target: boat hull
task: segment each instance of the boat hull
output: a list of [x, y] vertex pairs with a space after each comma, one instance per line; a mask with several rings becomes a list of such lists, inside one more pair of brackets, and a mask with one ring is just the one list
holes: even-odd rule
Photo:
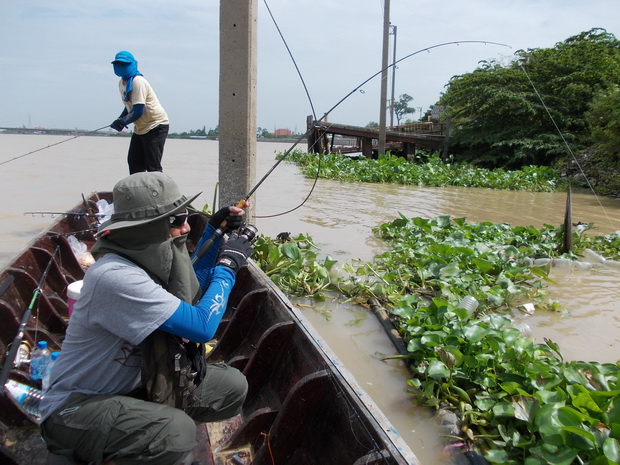
[[[209, 363], [226, 363], [241, 370], [248, 380], [249, 391], [241, 413], [226, 421], [199, 425], [194, 459], [205, 465], [244, 464], [417, 464], [418, 460], [389, 422], [300, 312], [253, 262], [238, 273], [227, 309], [207, 357]], [[24, 333], [24, 341], [31, 345], [40, 340], [47, 340], [52, 350], [60, 350], [69, 317], [66, 292], [69, 284], [84, 277], [84, 269], [72, 249], [68, 237], [73, 236], [89, 249], [94, 241], [95, 217], [70, 214], [61, 218], [38, 237], [0, 273], [0, 317], [2, 321], [0, 336], [0, 355], [3, 362], [39, 280], [54, 251], [58, 250]], [[48, 455], [38, 433], [37, 418], [27, 413], [7, 392], [0, 399], [0, 420], [5, 426], [0, 433], [0, 462], [10, 464], [67, 464], [62, 458]], [[189, 242], [195, 243], [208, 218], [197, 213], [190, 216], [192, 232]], [[100, 197], [111, 201], [110, 193], [97, 193], [71, 211], [85, 214]], [[30, 380], [22, 365], [11, 369], [10, 378], [28, 384]]]

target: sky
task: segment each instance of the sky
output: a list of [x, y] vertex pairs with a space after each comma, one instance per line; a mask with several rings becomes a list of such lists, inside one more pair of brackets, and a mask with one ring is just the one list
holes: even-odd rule
[[[212, 0], [147, 0], [91, 2], [80, 0], [34, 0], [20, 1], [0, 0], [0, 127], [35, 127], [95, 129], [109, 125], [123, 109], [111, 63], [117, 51], [130, 50], [138, 61], [138, 68], [153, 87], [170, 118], [170, 133], [217, 127], [218, 121], [219, 45], [219, 2]], [[384, 0], [257, 0], [257, 126], [271, 131], [282, 127], [298, 133], [305, 133], [307, 116], [314, 110], [319, 118], [329, 111], [328, 121], [360, 126], [379, 121], [383, 30]], [[620, 0], [447, 0], [442, 2], [425, 0], [390, 0], [390, 22], [396, 29], [396, 59], [411, 55], [396, 66], [394, 93], [397, 100], [402, 93], [412, 96], [417, 118], [439, 99], [451, 77], [474, 71], [484, 59], [508, 63], [518, 49], [547, 48], [592, 28], [603, 28], [620, 38]], [[267, 4], [294, 58], [290, 55], [267, 9]], [[388, 63], [393, 61], [392, 35]], [[358, 89], [359, 84], [380, 73]], [[388, 98], [393, 94], [389, 85]]]

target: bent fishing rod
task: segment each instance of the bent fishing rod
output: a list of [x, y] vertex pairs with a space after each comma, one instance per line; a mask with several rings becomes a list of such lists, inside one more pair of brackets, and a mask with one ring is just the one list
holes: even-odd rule
[[9, 375], [25, 333], [26, 326], [31, 316], [34, 305], [38, 297], [42, 292], [42, 287], [58, 251], [61, 246], [57, 246], [50, 258], [50, 259], [34, 291], [33, 296], [27, 309], [25, 310], [20, 323], [17, 334], [11, 344], [10, 350], [5, 360], [0, 377], [0, 396], [4, 396], [4, 389], [2, 388], [8, 380]]
[[[372, 75], [355, 87], [327, 111], [322, 116], [320, 119], [293, 143], [267, 172], [246, 195], [243, 199], [239, 201], [236, 205], [239, 209], [245, 207], [246, 203], [258, 188], [276, 168], [280, 163], [286, 159], [293, 149], [313, 131], [314, 131], [318, 124], [325, 120], [327, 116], [351, 96], [366, 84], [385, 71], [395, 66], [403, 61], [421, 53], [430, 51], [436, 48], [452, 45], [468, 44], [473, 43], [475, 44], [494, 45], [511, 48], [509, 45], [490, 41], [471, 40], [465, 41], [451, 41], [433, 45], [419, 50], [409, 54], [395, 61]], [[227, 223], [225, 219], [219, 226], [209, 239], [206, 240], [198, 250], [196, 250], [191, 260], [192, 264], [196, 263], [210, 248], [216, 239], [220, 237], [224, 234]]]
[[83, 136], [89, 135], [109, 127], [109, 124], [100, 128], [87, 132], [79, 134], [67, 139], [49, 145], [32, 151], [4, 161], [0, 162], [0, 166], [13, 161], [27, 156], [32, 154], [52, 147], [69, 141]]

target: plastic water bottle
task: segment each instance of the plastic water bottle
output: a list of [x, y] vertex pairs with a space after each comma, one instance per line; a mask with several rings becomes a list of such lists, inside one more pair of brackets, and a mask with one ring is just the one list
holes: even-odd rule
[[51, 359], [51, 354], [48, 348], [47, 341], [39, 341], [36, 348], [33, 351], [30, 358], [30, 377], [39, 388], [42, 386], [42, 380], [45, 374], [46, 368]]
[[9, 393], [26, 412], [38, 418], [40, 415], [39, 405], [43, 395], [41, 390], [32, 387], [18, 382], [14, 380], [10, 380], [4, 385]]
[[466, 296], [459, 302], [458, 306], [459, 308], [463, 308], [467, 311], [469, 316], [470, 316], [475, 312], [478, 307], [479, 304], [477, 300], [472, 296]]
[[45, 370], [44, 377], [43, 375], [42, 382], [42, 389], [44, 393], [48, 388], [49, 386], [50, 377], [52, 370], [53, 367], [58, 357], [59, 353], [60, 352], [52, 352], [51, 354], [51, 358]]

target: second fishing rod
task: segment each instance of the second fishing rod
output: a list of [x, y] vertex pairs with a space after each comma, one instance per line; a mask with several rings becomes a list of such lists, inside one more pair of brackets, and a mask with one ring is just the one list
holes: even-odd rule
[[[296, 146], [318, 128], [321, 129], [320, 123], [324, 121], [330, 113], [338, 107], [352, 95], [373, 79], [381, 74], [386, 70], [395, 66], [405, 60], [424, 52], [429, 52], [436, 48], [452, 45], [469, 44], [476, 44], [493, 45], [510, 48], [508, 45], [500, 43], [488, 41], [470, 40], [472, 41], [453, 41], [437, 44], [418, 50], [403, 57], [395, 61], [386, 67], [378, 71], [356, 86], [318, 119], [315, 124], [310, 126], [305, 133], [296, 140], [291, 147], [284, 152], [267, 172], [246, 195], [246, 196], [235, 205], [239, 208], [244, 208], [250, 198], [260, 186], [271, 174], [283, 160], [284, 161]], [[202, 256], [207, 253], [217, 238], [223, 236], [226, 231], [226, 221], [225, 219], [215, 231], [210, 238], [206, 240], [194, 254], [192, 258], [192, 263], [196, 263]], [[316, 138], [317, 142], [329, 127], [323, 127], [323, 134]], [[256, 228], [252, 226], [255, 236], [256, 232]]]

